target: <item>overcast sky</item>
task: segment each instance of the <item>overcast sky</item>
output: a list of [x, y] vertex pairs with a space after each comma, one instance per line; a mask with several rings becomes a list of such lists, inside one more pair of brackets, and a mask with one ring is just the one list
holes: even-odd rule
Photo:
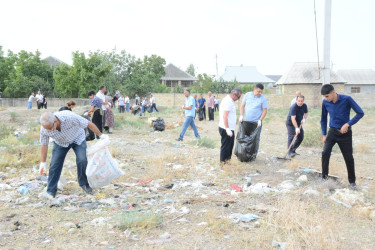
[[[166, 59], [167, 63], [172, 63], [185, 70], [191, 62], [196, 66], [199, 73], [216, 74], [216, 53], [218, 57], [219, 75], [225, 70], [225, 66], [256, 66], [262, 74], [284, 74], [294, 62], [302, 62], [317, 61], [314, 18], [314, 0], [191, 0], [187, 1], [171, 0], [100, 0], [0, 0], [0, 45], [15, 52], [22, 50], [31, 51], [40, 50], [43, 58], [51, 55], [71, 64], [71, 52], [77, 50], [83, 52], [99, 50], [109, 51], [115, 48], [119, 51], [123, 49], [139, 58], [147, 55], [156, 54]], [[375, 0], [332, 0], [332, 23], [331, 58], [334, 69], [368, 68], [375, 69], [375, 34], [374, 30], [375, 20]], [[316, 0], [320, 57], [323, 58], [324, 0]]]

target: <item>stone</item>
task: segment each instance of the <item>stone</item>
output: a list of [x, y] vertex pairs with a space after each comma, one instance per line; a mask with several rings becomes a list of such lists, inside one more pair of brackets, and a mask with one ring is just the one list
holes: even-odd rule
[[308, 179], [306, 175], [301, 175], [297, 180], [297, 182], [302, 182], [303, 183], [308, 181]]
[[76, 228], [76, 224], [72, 222], [68, 222], [64, 224], [64, 227], [69, 228]]

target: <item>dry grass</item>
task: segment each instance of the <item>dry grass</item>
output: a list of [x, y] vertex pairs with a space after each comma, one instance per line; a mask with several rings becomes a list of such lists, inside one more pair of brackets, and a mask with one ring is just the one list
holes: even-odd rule
[[371, 149], [370, 145], [366, 144], [359, 144], [355, 146], [354, 149], [355, 153], [363, 153], [365, 154], [370, 153]]
[[132, 228], [133, 230], [137, 230], [151, 228], [161, 224], [163, 221], [163, 217], [161, 214], [157, 214], [150, 211], [143, 212], [139, 211], [136, 211], [132, 212], [123, 212], [119, 214], [118, 213], [117, 220], [118, 222], [117, 227], [122, 230], [127, 230], [125, 229]]

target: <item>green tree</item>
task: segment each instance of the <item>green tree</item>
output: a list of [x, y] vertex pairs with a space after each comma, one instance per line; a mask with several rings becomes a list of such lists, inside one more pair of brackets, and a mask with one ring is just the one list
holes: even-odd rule
[[186, 70], [186, 72], [193, 76], [195, 76], [195, 68], [193, 64], [190, 64]]

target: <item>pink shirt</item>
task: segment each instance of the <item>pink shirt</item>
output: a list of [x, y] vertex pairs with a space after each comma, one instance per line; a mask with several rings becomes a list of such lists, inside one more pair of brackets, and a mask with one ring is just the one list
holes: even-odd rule
[[213, 95], [210, 97], [209, 98], [207, 105], [208, 108], [214, 108], [214, 96]]

